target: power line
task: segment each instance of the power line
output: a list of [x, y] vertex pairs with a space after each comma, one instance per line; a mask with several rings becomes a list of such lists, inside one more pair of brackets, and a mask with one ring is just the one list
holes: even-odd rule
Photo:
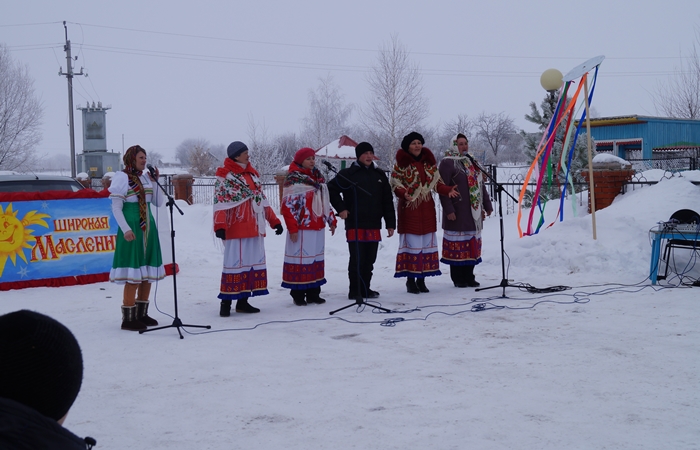
[[[268, 41], [264, 41], [230, 38], [179, 33], [148, 30], [92, 24], [78, 23], [73, 23], [82, 26], [101, 28], [132, 32], [191, 38], [263, 45], [317, 49], [349, 51], [376, 53], [381, 50], [375, 49], [356, 48], [348, 47], [325, 46]], [[420, 52], [410, 51], [409, 54], [436, 56], [461, 57], [484, 58], [513, 59], [533, 59], [556, 60], [582, 60], [590, 58], [590, 55], [584, 56], [550, 56], [495, 55], [483, 54], [471, 54], [428, 52]], [[653, 56], [631, 57], [621, 57], [609, 56], [605, 59], [612, 60], [644, 60], [667, 59], [676, 59], [680, 57], [676, 56]]]

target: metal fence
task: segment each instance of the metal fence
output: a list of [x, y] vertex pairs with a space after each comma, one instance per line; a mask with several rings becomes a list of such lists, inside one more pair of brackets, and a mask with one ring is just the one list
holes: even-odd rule
[[659, 169], [667, 171], [674, 172], [697, 169], [697, 159], [691, 156], [674, 156], [668, 157], [658, 156], [652, 159], [625, 159], [632, 164], [633, 169], [639, 172], [654, 169]]
[[[509, 196], [519, 199], [525, 176], [521, 173], [515, 173], [498, 179], [497, 175], [500, 169], [495, 166], [487, 166], [489, 171], [504, 191], [501, 195], [504, 215], [516, 213], [518, 209], [517, 204]], [[631, 181], [627, 182], [623, 188], [621, 193], [656, 184], [658, 179], [647, 179], [644, 172], [651, 168], [664, 170], [659, 179], [668, 179], [675, 177], [682, 176], [682, 172], [671, 168], [676, 166], [664, 166], [656, 160], [639, 160], [644, 162], [633, 176]], [[192, 202], [196, 204], [213, 204], [215, 177], [195, 177], [192, 187]], [[565, 191], [565, 203], [571, 204], [571, 195], [575, 195], [575, 200], [580, 207], [588, 204], [588, 184], [581, 181], [574, 181], [573, 193], [569, 184]], [[275, 210], [279, 212], [280, 204], [279, 186], [275, 183], [263, 183], [263, 189], [270, 204]], [[486, 186], [494, 205], [494, 209], [498, 211], [498, 187], [489, 179]], [[172, 175], [163, 175], [160, 182], [168, 192], [173, 195]], [[554, 192], [549, 201], [559, 202], [561, 195], [557, 195], [557, 190], [560, 192], [564, 191], [563, 186], [555, 186], [547, 188], [550, 194]], [[534, 193], [537, 183], [531, 179], [527, 186], [530, 198]], [[102, 185], [99, 179], [92, 180], [92, 185], [95, 190], [102, 190]], [[438, 219], [441, 219], [441, 206], [436, 194], [435, 201], [438, 212]], [[513, 169], [522, 169], [515, 166]]]

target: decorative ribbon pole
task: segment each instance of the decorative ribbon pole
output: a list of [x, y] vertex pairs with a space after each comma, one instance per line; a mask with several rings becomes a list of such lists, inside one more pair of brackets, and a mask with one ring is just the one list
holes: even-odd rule
[[592, 140], [590, 132], [590, 118], [589, 103], [590, 101], [588, 87], [588, 80], [587, 73], [598, 67], [606, 57], [600, 55], [591, 59], [576, 67], [564, 76], [563, 82], [571, 81], [578, 78], [584, 77], [585, 99], [585, 109], [587, 134], [588, 154], [589, 180], [589, 187], [591, 206], [593, 240], [597, 239], [595, 211], [595, 199], [594, 178], [592, 162]]

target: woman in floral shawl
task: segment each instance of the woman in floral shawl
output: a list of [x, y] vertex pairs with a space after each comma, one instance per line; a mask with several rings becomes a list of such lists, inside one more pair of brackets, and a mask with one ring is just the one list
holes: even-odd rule
[[426, 142], [419, 133], [413, 132], [403, 138], [401, 146], [396, 155], [396, 163], [392, 173], [391, 186], [398, 199], [398, 232], [400, 236], [399, 248], [397, 256], [395, 277], [407, 277], [407, 291], [411, 293], [430, 292], [425, 284], [425, 277], [441, 275], [439, 268], [439, 261], [436, 238], [437, 225], [435, 204], [432, 195], [434, 191], [443, 196], [459, 197], [456, 186], [446, 186], [440, 178], [434, 156], [430, 150], [422, 145]]
[[155, 168], [156, 178], [152, 178], [146, 169], [147, 159], [146, 151], [141, 147], [137, 145], [128, 148], [123, 157], [124, 170], [113, 175], [109, 190], [113, 215], [119, 227], [116, 239], [116, 245], [112, 268], [110, 272], [110, 281], [124, 286], [121, 329], [135, 331], [144, 330], [149, 326], [159, 324], [156, 320], [147, 315], [151, 282], [165, 278], [165, 273], [157, 230], [149, 205], [162, 206], [165, 202], [165, 196], [161, 190], [154, 188], [154, 182], [160, 174]]
[[217, 168], [214, 198], [214, 229], [216, 236], [224, 241], [224, 259], [219, 298], [221, 302], [220, 307], [220, 316], [225, 317], [230, 315], [232, 300], [237, 300], [235, 311], [241, 313], [256, 313], [261, 311], [248, 303], [248, 297], [268, 294], [264, 240], [266, 220], [279, 236], [283, 231], [281, 223], [270, 206], [263, 192], [258, 173], [249, 162], [248, 149], [244, 143], [236, 141], [228, 146], [224, 166]]
[[447, 185], [455, 185], [464, 195], [459, 198], [441, 198], [443, 215], [442, 224], [444, 230], [441, 262], [450, 265], [450, 275], [455, 287], [477, 287], [481, 284], [475, 280], [474, 265], [481, 263], [481, 232], [485, 216], [492, 214], [493, 208], [483, 180], [484, 175], [475, 167], [467, 156], [468, 150], [468, 141], [465, 135], [460, 133], [454, 137], [439, 167], [441, 177]]
[[328, 224], [332, 235], [336, 228], [337, 222], [330, 204], [328, 190], [323, 175], [315, 166], [315, 151], [310, 148], [303, 148], [297, 151], [284, 182], [281, 210], [288, 231], [285, 248], [282, 287], [288, 288], [295, 304], [301, 306], [311, 303], [322, 304], [326, 300], [320, 297], [321, 285], [326, 283], [324, 271], [324, 254], [325, 242], [324, 227]]

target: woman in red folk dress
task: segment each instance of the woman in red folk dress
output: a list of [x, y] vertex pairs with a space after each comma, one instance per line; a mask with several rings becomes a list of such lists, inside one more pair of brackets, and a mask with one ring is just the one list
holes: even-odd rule
[[435, 203], [433, 199], [433, 192], [452, 198], [459, 196], [456, 186], [447, 186], [442, 181], [436, 165], [436, 159], [430, 150], [422, 145], [425, 141], [420, 133], [412, 132], [403, 138], [401, 146], [396, 155], [396, 163], [392, 173], [391, 186], [398, 199], [398, 232], [400, 237], [399, 248], [396, 261], [396, 270], [394, 278], [407, 277], [407, 291], [411, 293], [430, 292], [425, 284], [425, 277], [440, 275], [436, 233], [437, 227]]
[[219, 167], [216, 172], [213, 224], [216, 236], [224, 241], [224, 259], [219, 299], [221, 299], [220, 316], [225, 317], [230, 315], [232, 300], [237, 300], [235, 311], [241, 313], [256, 313], [261, 311], [248, 303], [248, 297], [268, 294], [264, 240], [266, 220], [279, 236], [283, 231], [281, 223], [270, 206], [264, 194], [258, 173], [249, 162], [248, 149], [244, 143], [236, 141], [229, 145], [223, 167]]
[[310, 148], [302, 148], [296, 152], [284, 183], [281, 211], [288, 231], [285, 248], [282, 287], [289, 288], [294, 304], [301, 306], [311, 303], [322, 304], [326, 300], [320, 297], [321, 285], [326, 283], [324, 270], [325, 228], [327, 223], [333, 236], [337, 223], [330, 204], [328, 190], [323, 175], [315, 166], [315, 151]]

